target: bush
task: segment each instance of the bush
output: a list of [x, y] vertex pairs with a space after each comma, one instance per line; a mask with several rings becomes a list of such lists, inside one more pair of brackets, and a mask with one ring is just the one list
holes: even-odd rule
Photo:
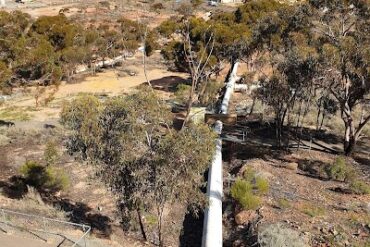
[[299, 233], [298, 232], [288, 228], [286, 228], [279, 224], [274, 224], [265, 228], [265, 229], [258, 233], [258, 242], [261, 247], [287, 247], [285, 246], [294, 247], [303, 247], [308, 246], [299, 235]]
[[247, 167], [243, 174], [244, 179], [253, 185], [253, 189], [255, 189], [257, 193], [261, 195], [266, 194], [269, 190], [269, 184], [268, 180], [260, 176], [257, 176], [255, 171], [250, 167]]
[[55, 191], [63, 190], [67, 188], [69, 184], [69, 179], [67, 175], [63, 172], [57, 170], [52, 167], [46, 167], [34, 161], [28, 161], [23, 165], [21, 166], [20, 171], [24, 178], [26, 183], [27, 184], [36, 188], [41, 189]]
[[57, 145], [56, 142], [52, 141], [50, 141], [46, 143], [46, 146], [44, 152], [44, 160], [47, 166], [53, 165], [57, 161], [59, 157], [59, 153], [57, 149]]
[[261, 177], [257, 177], [255, 180], [255, 187], [258, 193], [261, 194], [266, 194], [269, 190], [269, 184], [267, 180]]
[[177, 101], [181, 104], [186, 104], [189, 98], [190, 91], [192, 86], [184, 84], [179, 84], [176, 89], [175, 96]]
[[263, 195], [267, 193], [269, 189], [269, 185], [268, 181], [264, 178], [256, 176], [255, 172], [252, 168], [248, 167], [243, 173], [243, 179], [237, 179], [231, 188], [231, 195], [244, 209], [248, 210], [253, 209], [257, 209], [261, 203], [261, 199], [256, 195]]
[[291, 206], [289, 201], [287, 199], [281, 198], [279, 200], [278, 198], [277, 205], [280, 209], [285, 209], [290, 207]]
[[238, 200], [242, 207], [246, 210], [255, 210], [259, 207], [261, 203], [261, 199], [258, 196], [254, 195], [251, 191], [249, 192], [248, 192]]
[[253, 186], [250, 182], [246, 180], [238, 179], [231, 188], [231, 196], [246, 210], [254, 210], [258, 208], [261, 202], [260, 198], [257, 196], [253, 194]]
[[[210, 80], [205, 86], [204, 92], [201, 96], [200, 94], [200, 101], [202, 105], [208, 105], [213, 104], [217, 101], [219, 92], [224, 85], [224, 83], [213, 80]], [[204, 87], [204, 85], [201, 86]]]
[[340, 181], [353, 181], [354, 177], [355, 177], [355, 173], [354, 169], [348, 166], [344, 157], [338, 157], [334, 163], [334, 164], [327, 166], [325, 170], [328, 177], [328, 178]]
[[151, 5], [151, 7], [154, 11], [159, 12], [159, 11], [164, 9], [164, 5], [162, 3], [158, 2], [159, 3], [155, 3]]
[[316, 205], [307, 204], [303, 206], [302, 212], [306, 214], [311, 217], [323, 216], [325, 213], [325, 209]]
[[240, 179], [237, 179], [236, 181], [231, 188], [231, 195], [234, 199], [239, 200], [246, 194], [252, 191], [252, 186], [248, 181]]
[[362, 195], [366, 194], [370, 194], [370, 186], [365, 183], [366, 182], [360, 181], [353, 181], [350, 185], [349, 187], [352, 192], [356, 194]]
[[168, 38], [173, 34], [174, 34], [179, 27], [178, 22], [177, 24], [176, 20], [169, 19], [161, 23], [157, 29], [160, 34]]

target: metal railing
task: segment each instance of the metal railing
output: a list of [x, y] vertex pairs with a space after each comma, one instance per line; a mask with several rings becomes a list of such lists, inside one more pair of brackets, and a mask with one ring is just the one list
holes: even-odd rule
[[84, 224], [79, 224], [51, 218], [30, 214], [22, 213], [0, 208], [0, 232], [11, 234], [24, 235], [46, 242], [54, 242], [59, 243], [55, 246], [69, 246], [73, 247], [82, 246], [86, 246], [86, 238], [91, 231], [91, 227]]

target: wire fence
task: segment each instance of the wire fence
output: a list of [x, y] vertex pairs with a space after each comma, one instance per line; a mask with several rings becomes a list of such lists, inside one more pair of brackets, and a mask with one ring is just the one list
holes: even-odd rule
[[86, 247], [86, 239], [91, 231], [91, 227], [87, 225], [74, 223], [35, 215], [18, 212], [0, 208], [0, 232], [12, 235], [20, 236], [28, 238], [36, 239], [43, 242], [57, 246], [66, 247]]

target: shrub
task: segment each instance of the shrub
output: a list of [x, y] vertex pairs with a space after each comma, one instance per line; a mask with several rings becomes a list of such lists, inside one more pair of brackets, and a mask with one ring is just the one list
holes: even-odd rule
[[277, 205], [280, 209], [285, 209], [290, 207], [290, 204], [288, 200], [283, 198], [280, 198], [279, 200], [278, 198]]
[[163, 21], [158, 27], [158, 32], [162, 35], [166, 37], [170, 37], [172, 34], [176, 32], [176, 31], [179, 27], [178, 22], [177, 24], [176, 20], [170, 19], [169, 20]]
[[314, 217], [321, 216], [325, 214], [325, 209], [316, 205], [315, 205], [308, 204], [304, 205], [302, 212], [310, 216], [310, 217]]
[[257, 177], [255, 180], [255, 187], [258, 193], [261, 194], [266, 194], [269, 190], [269, 184], [267, 180], [261, 177]]
[[258, 233], [258, 242], [261, 247], [287, 247], [285, 246], [294, 247], [303, 247], [308, 246], [299, 235], [299, 233], [298, 232], [288, 228], [283, 227], [281, 224], [274, 224], [265, 228], [265, 229]]
[[189, 85], [183, 84], [179, 84], [176, 89], [175, 96], [177, 101], [181, 104], [186, 104], [188, 100], [191, 88], [191, 86]]
[[53, 165], [58, 160], [59, 156], [58, 149], [57, 151], [57, 146], [56, 142], [52, 141], [50, 141], [46, 143], [46, 146], [44, 152], [44, 160], [47, 166]]
[[46, 167], [34, 161], [28, 161], [20, 167], [20, 172], [23, 176], [25, 180], [26, 184], [30, 185], [38, 189], [43, 189], [47, 190], [56, 191], [63, 190], [67, 188], [69, 184], [69, 179], [67, 175], [63, 172], [59, 170], [57, 170], [52, 167]]
[[334, 164], [331, 165], [326, 167], [325, 172], [326, 170], [327, 176], [331, 179], [332, 179], [340, 181], [353, 181], [353, 180], [355, 176], [355, 170], [347, 165], [344, 157], [338, 157], [334, 163]]
[[200, 95], [200, 101], [202, 105], [208, 105], [213, 104], [217, 101], [219, 92], [224, 85], [224, 83], [219, 81], [211, 80], [206, 85], [202, 85], [202, 87], [205, 87], [204, 92], [204, 93]]
[[255, 176], [255, 172], [251, 167], [247, 167], [243, 173], [243, 176], [247, 181], [252, 182], [254, 180]]
[[248, 167], [243, 173], [243, 179], [237, 179], [231, 188], [231, 195], [243, 208], [247, 210], [252, 209], [257, 209], [261, 202], [260, 198], [256, 195], [262, 195], [267, 193], [269, 189], [269, 185], [268, 181], [264, 178], [257, 176], [255, 172], [252, 168]]
[[240, 179], [238, 179], [233, 185], [231, 188], [231, 195], [234, 199], [239, 200], [246, 194], [252, 191], [252, 185], [248, 181]]
[[248, 210], [255, 210], [259, 207], [261, 203], [261, 199], [257, 196], [255, 195], [250, 191], [243, 195], [239, 200], [239, 202], [243, 208], [243, 209]]
[[350, 185], [349, 187], [350, 189], [353, 193], [362, 195], [365, 194], [370, 194], [370, 186], [365, 183], [366, 182], [360, 181], [353, 181]]
[[253, 192], [253, 187], [251, 183], [245, 180], [239, 179], [234, 183], [234, 184], [231, 189], [231, 196], [244, 208], [242, 209], [251, 210], [257, 209], [260, 204], [260, 199], [259, 197], [254, 195]]

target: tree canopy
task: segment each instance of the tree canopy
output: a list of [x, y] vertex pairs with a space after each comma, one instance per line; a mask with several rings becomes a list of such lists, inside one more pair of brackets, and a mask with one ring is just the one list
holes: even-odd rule
[[169, 110], [163, 101], [157, 97], [153, 91], [147, 88], [142, 88], [136, 93], [123, 97], [116, 97], [102, 103], [92, 96], [83, 96], [65, 105], [61, 113], [61, 122], [71, 131], [69, 136], [68, 149], [72, 152], [79, 153], [85, 158], [97, 165], [100, 176], [120, 199], [125, 224], [129, 224], [134, 210], [140, 215], [142, 211], [155, 214], [157, 218], [158, 243], [163, 246], [164, 240], [163, 232], [165, 216], [163, 212], [166, 206], [178, 204], [193, 206], [200, 205], [204, 200], [203, 195], [200, 189], [204, 182], [203, 174], [209, 165], [214, 148], [214, 134], [206, 125], [191, 125], [178, 132], [170, 126]]

